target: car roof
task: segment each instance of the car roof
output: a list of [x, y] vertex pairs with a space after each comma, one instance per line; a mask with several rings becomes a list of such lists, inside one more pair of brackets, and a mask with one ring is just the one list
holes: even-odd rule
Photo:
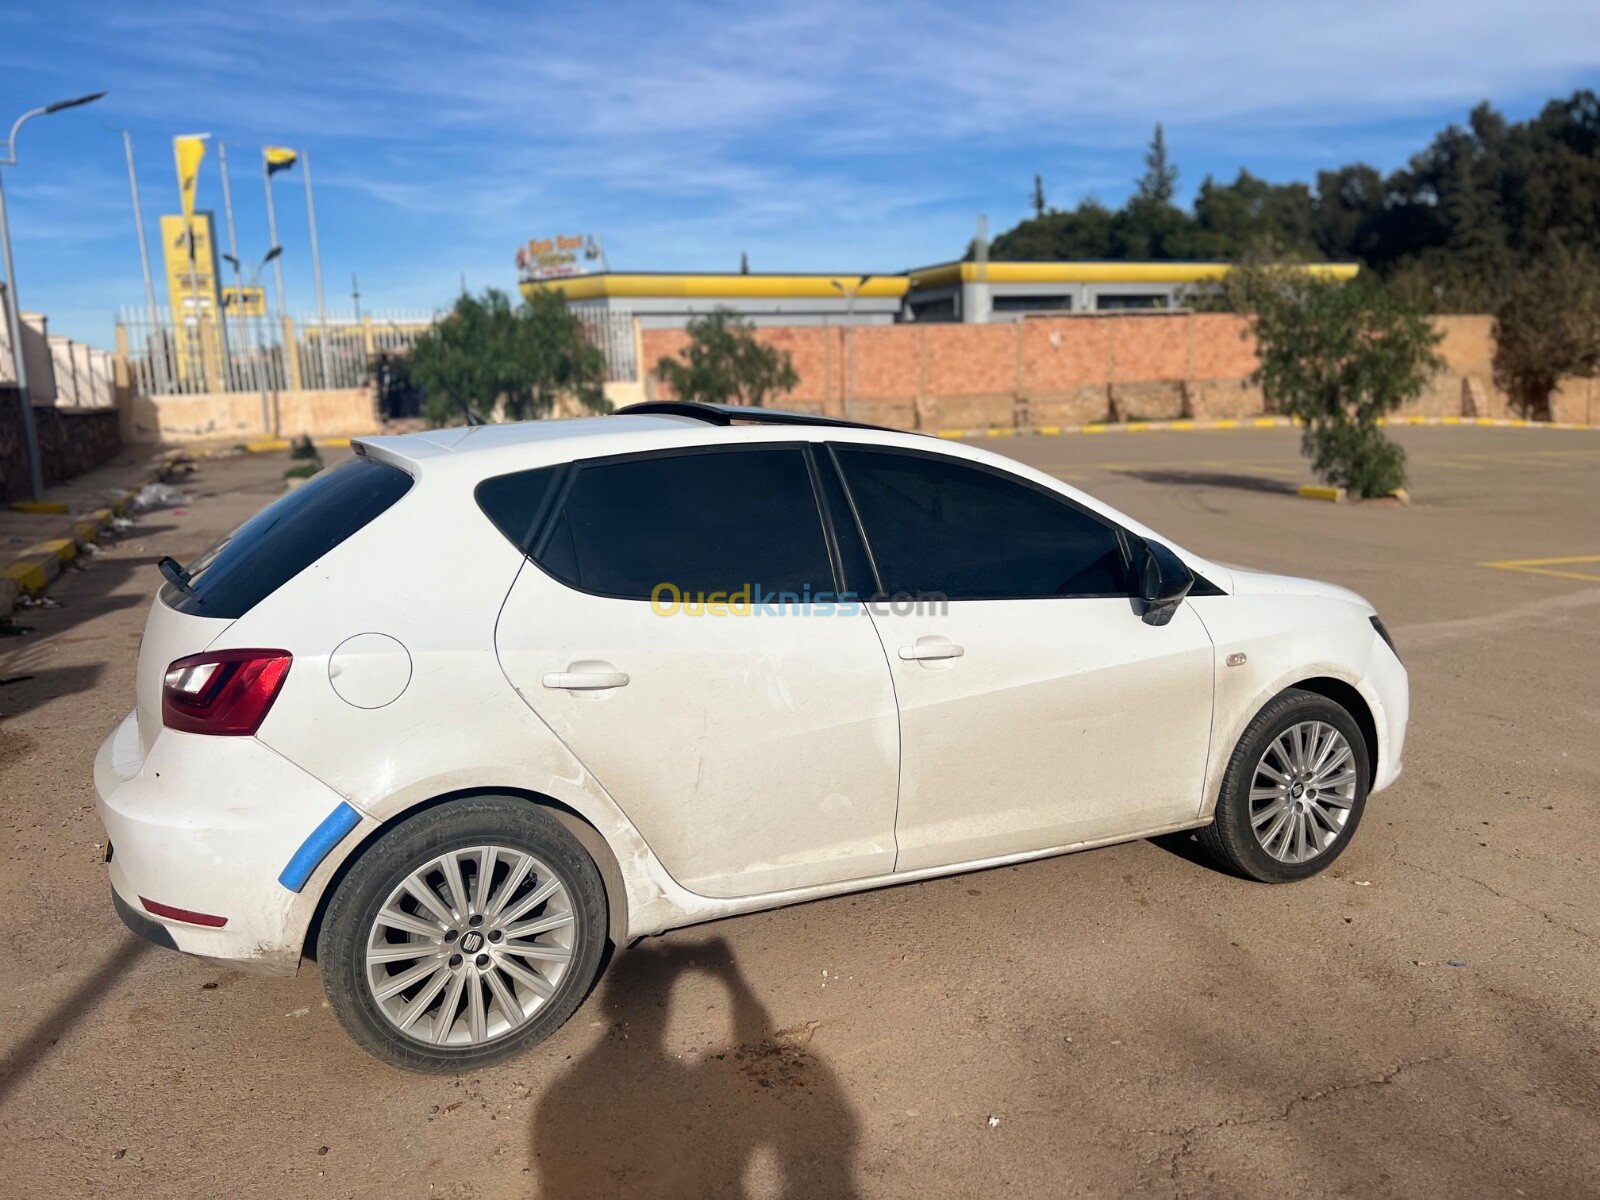
[[813, 440], [824, 432], [868, 434], [870, 440], [927, 442], [925, 436], [811, 414], [680, 402], [650, 402], [627, 407], [611, 415], [568, 419], [551, 419], [451, 427], [408, 434], [365, 437], [351, 440], [355, 452], [395, 463], [414, 473], [461, 470], [481, 477], [577, 458], [682, 446], [782, 440]]
[[[354, 452], [396, 465], [417, 477], [452, 483], [469, 494], [483, 479], [581, 459], [691, 447], [805, 441], [844, 441], [923, 451], [990, 466], [1064, 494], [1140, 536], [1161, 539], [1203, 572], [1216, 571], [1215, 565], [1174, 545], [1135, 519], [1046, 472], [976, 446], [915, 433], [802, 414], [787, 414], [774, 410], [733, 410], [730, 423], [697, 412], [690, 416], [681, 410], [695, 407], [678, 402], [653, 402], [609, 415], [568, 419], [550, 419], [446, 428], [410, 434], [351, 439]], [[764, 414], [751, 421], [750, 411]]]

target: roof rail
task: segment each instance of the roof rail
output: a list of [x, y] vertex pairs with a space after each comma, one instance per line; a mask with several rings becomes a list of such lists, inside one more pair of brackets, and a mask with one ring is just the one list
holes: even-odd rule
[[677, 401], [646, 401], [616, 409], [614, 415], [657, 415], [685, 417], [724, 427], [732, 425], [735, 421], [759, 424], [816, 426], [867, 429], [895, 432], [885, 427], [813, 414], [738, 405]]

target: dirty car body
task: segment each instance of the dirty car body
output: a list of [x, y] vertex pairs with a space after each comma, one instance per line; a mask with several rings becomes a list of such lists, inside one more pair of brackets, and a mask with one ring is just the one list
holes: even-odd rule
[[136, 707], [103, 743], [94, 767], [117, 911], [141, 936], [186, 953], [284, 972], [315, 952], [338, 1017], [365, 1047], [403, 1066], [451, 1071], [501, 1058], [545, 1036], [581, 1002], [607, 944], [779, 905], [1190, 828], [1241, 873], [1276, 883], [1321, 870], [1348, 842], [1366, 798], [1399, 776], [1408, 707], [1407, 676], [1370, 604], [1342, 588], [1210, 563], [1061, 481], [971, 446], [815, 418], [657, 403], [609, 417], [444, 430], [354, 442], [355, 458], [280, 499], [164, 585], [152, 604], [139, 658]]

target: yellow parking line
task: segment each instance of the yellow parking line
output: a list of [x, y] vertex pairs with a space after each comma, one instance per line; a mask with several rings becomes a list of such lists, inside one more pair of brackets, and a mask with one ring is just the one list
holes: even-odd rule
[[1509, 560], [1479, 563], [1483, 567], [1586, 581], [1600, 582], [1600, 574], [1583, 573], [1549, 569], [1553, 567], [1592, 563], [1600, 564], [1600, 555], [1591, 555], [1523, 560]]

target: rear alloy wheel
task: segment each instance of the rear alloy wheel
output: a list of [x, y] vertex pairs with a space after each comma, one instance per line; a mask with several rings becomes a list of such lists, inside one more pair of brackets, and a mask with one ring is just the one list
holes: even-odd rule
[[1252, 720], [1237, 746], [1224, 777], [1212, 825], [1200, 831], [1200, 841], [1221, 863], [1261, 882], [1286, 882], [1308, 877], [1327, 867], [1345, 848], [1359, 823], [1371, 777], [1366, 743], [1350, 714], [1325, 696], [1292, 689], [1275, 698]]
[[569, 1017], [594, 981], [606, 935], [605, 900], [598, 872], [578, 841], [548, 812], [520, 799], [485, 797], [443, 805], [403, 822], [366, 850], [340, 884], [324, 919], [318, 954], [330, 1003], [346, 1028], [365, 1049], [398, 1066], [425, 1071], [465, 1070], [503, 1060], [540, 1041]]

